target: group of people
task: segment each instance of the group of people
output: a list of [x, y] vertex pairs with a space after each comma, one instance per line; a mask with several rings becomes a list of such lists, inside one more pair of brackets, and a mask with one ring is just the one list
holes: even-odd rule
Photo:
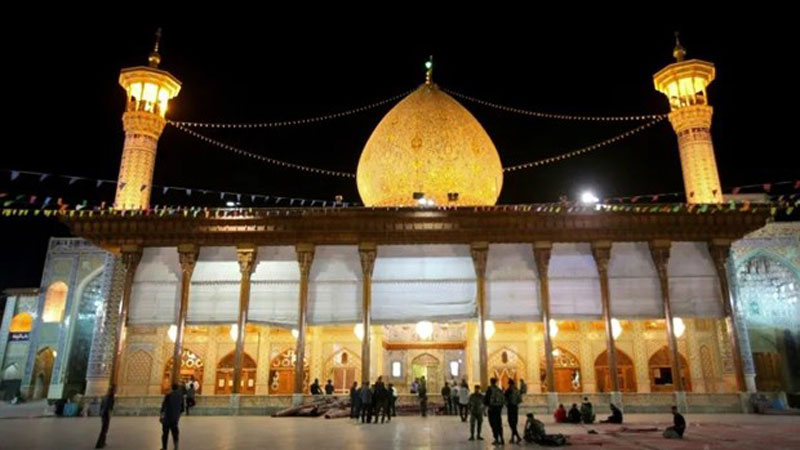
[[[323, 388], [319, 384], [319, 380], [316, 378], [310, 387], [310, 394], [316, 396], [323, 395]], [[333, 384], [331, 379], [328, 379], [326, 384], [324, 387], [324, 395], [333, 396], [335, 392], [335, 388]]]
[[361, 388], [355, 381], [351, 387], [349, 394], [351, 402], [350, 418], [360, 419], [362, 423], [378, 423], [379, 417], [381, 423], [390, 422], [392, 417], [396, 415], [396, 407], [397, 391], [392, 383], [384, 384], [382, 377], [378, 377], [377, 381], [370, 386], [369, 383], [362, 382]]
[[444, 413], [447, 415], [457, 415], [461, 417], [462, 422], [466, 422], [468, 418], [468, 406], [470, 394], [469, 386], [464, 378], [459, 385], [456, 380], [452, 380], [452, 386], [446, 382], [441, 391], [444, 403]]
[[[577, 424], [581, 423], [588, 424], [594, 423], [595, 417], [592, 404], [585, 396], [579, 410], [574, 402], [568, 413], [561, 403], [554, 414], [555, 423], [570, 423]], [[679, 439], [683, 437], [686, 426], [685, 418], [679, 413], [677, 407], [673, 406], [671, 409], [673, 416], [673, 426], [667, 428], [662, 435], [666, 438]], [[615, 404], [609, 403], [611, 414], [607, 419], [599, 421], [600, 423], [623, 424], [623, 413]]]

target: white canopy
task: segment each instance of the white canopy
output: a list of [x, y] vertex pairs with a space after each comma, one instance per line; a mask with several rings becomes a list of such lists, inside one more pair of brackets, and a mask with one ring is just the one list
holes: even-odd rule
[[552, 250], [548, 273], [549, 279], [551, 303], [551, 315], [555, 318], [599, 318], [602, 314], [602, 307], [598, 274], [589, 243], [554, 243]]
[[487, 313], [490, 320], [540, 320], [540, 299], [538, 278], [531, 244], [494, 244], [489, 247], [486, 276], [487, 282]]
[[168, 324], [175, 323], [177, 316], [177, 311], [180, 300], [180, 282], [181, 272], [177, 249], [173, 247], [162, 247], [160, 248], [145, 248], [132, 285], [131, 300], [128, 319], [130, 324]]

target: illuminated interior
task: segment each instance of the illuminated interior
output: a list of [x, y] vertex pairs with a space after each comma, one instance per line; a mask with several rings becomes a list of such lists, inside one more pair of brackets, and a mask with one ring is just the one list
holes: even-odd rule
[[42, 317], [43, 322], [48, 323], [53, 323], [60, 322], [63, 318], [67, 296], [68, 288], [66, 284], [60, 281], [52, 284], [48, 289], [46, 295], [44, 309]]

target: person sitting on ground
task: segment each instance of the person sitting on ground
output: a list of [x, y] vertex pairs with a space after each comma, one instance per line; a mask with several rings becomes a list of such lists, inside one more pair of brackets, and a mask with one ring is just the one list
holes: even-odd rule
[[558, 434], [550, 435], [546, 434], [544, 424], [540, 421], [534, 418], [533, 413], [528, 413], [524, 433], [524, 438], [527, 443], [536, 443], [545, 446], [559, 446], [566, 445], [566, 439], [564, 435]]
[[319, 380], [317, 379], [316, 378], [310, 387], [310, 394], [313, 395], [322, 395], [323, 392], [319, 384]]
[[622, 411], [612, 403], [610, 403], [610, 408], [613, 414], [605, 420], [601, 420], [600, 424], [601, 423], [607, 423], [620, 424], [623, 422], [623, 418]]
[[329, 380], [328, 378], [327, 383], [325, 386], [325, 394], [330, 396], [334, 394], [335, 389], [330, 378]]
[[568, 413], [568, 415], [567, 422], [570, 423], [575, 424], [579, 424], [581, 421], [581, 412], [577, 409], [577, 404], [573, 403], [571, 408]]
[[673, 426], [666, 428], [663, 434], [663, 438], [674, 439], [682, 439], [686, 426], [686, 422], [684, 418], [678, 411], [677, 406], [672, 406], [671, 410], [673, 415]]
[[591, 402], [589, 402], [587, 397], [584, 397], [583, 402], [580, 409], [581, 415], [581, 419], [584, 424], [589, 424], [594, 423], [595, 419], [595, 415], [593, 411], [593, 407]]
[[567, 412], [563, 405], [564, 404], [559, 404], [559, 406], [557, 409], [554, 414], [554, 418], [556, 423], [563, 423], [567, 422]]

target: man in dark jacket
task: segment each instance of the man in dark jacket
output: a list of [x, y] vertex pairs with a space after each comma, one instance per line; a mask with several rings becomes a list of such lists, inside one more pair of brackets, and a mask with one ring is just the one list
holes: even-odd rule
[[508, 387], [505, 392], [508, 423], [512, 433], [511, 438], [511, 443], [517, 443], [521, 443], [522, 439], [517, 430], [519, 407], [522, 401], [522, 396], [520, 392], [516, 387], [513, 379], [508, 379]]
[[110, 385], [107, 395], [103, 397], [100, 407], [100, 412], [102, 423], [101, 433], [98, 438], [95, 448], [104, 448], [106, 443], [106, 438], [110, 423], [110, 415], [114, 407], [114, 403], [115, 389], [114, 385]]
[[325, 394], [329, 396], [334, 394], [335, 390], [335, 388], [330, 379], [328, 379], [326, 384], [325, 387]]
[[577, 406], [577, 404], [573, 403], [571, 408], [568, 413], [567, 422], [570, 423], [575, 424], [579, 424], [581, 421], [581, 413]]
[[375, 423], [377, 423], [380, 416], [381, 423], [384, 423], [388, 415], [389, 393], [383, 381], [381, 376], [379, 376], [375, 384], [375, 388], [373, 397], [373, 401], [375, 408]]
[[610, 407], [612, 414], [605, 420], [601, 420], [600, 423], [608, 423], [619, 424], [623, 423], [623, 415], [621, 410], [612, 403], [611, 402]]
[[418, 394], [420, 401], [420, 406], [422, 418], [427, 416], [427, 405], [428, 401], [427, 394], [427, 388], [426, 381], [424, 375], [420, 379], [418, 390]]
[[351, 404], [350, 417], [358, 419], [360, 411], [359, 404], [360, 403], [359, 392], [358, 386], [356, 381], [354, 381], [350, 389], [349, 394]]
[[165, 396], [161, 408], [160, 418], [162, 425], [162, 450], [167, 450], [167, 444], [169, 433], [172, 433], [174, 448], [178, 449], [179, 433], [178, 425], [180, 416], [183, 411], [183, 399], [180, 387], [177, 383], [173, 383], [171, 392]]
[[361, 387], [359, 391], [361, 410], [361, 423], [370, 423], [372, 419], [372, 399], [373, 395], [369, 385], [369, 381], [363, 381]]
[[443, 402], [445, 410], [445, 415], [450, 415], [452, 410], [451, 405], [451, 389], [449, 386], [448, 382], [445, 381], [444, 385], [441, 390], [441, 394], [443, 398]]
[[493, 445], [504, 445], [504, 440], [502, 426], [502, 408], [506, 405], [505, 395], [500, 387], [497, 387], [497, 378], [491, 378], [489, 387], [484, 398], [484, 403], [488, 408], [488, 417], [490, 426], [492, 430], [494, 440]]
[[673, 426], [666, 429], [663, 434], [663, 437], [670, 439], [682, 439], [686, 427], [686, 423], [685, 419], [678, 411], [677, 406], [672, 406], [673, 422]]

